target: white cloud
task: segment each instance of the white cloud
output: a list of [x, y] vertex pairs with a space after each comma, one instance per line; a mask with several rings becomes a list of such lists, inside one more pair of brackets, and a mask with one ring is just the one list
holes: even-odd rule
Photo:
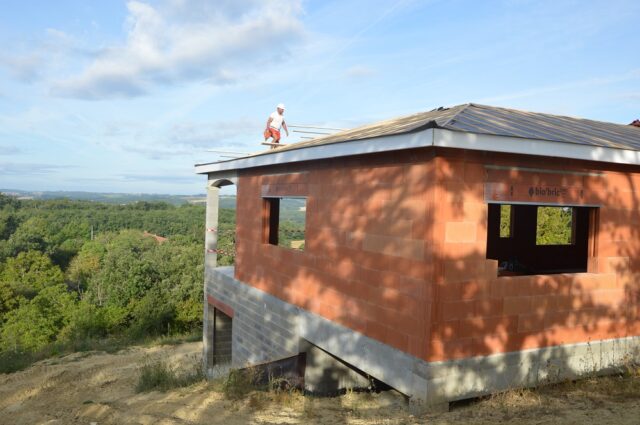
[[201, 0], [167, 0], [158, 6], [138, 1], [130, 1], [127, 5], [126, 40], [124, 44], [104, 49], [80, 74], [56, 82], [51, 90], [55, 95], [91, 99], [130, 97], [148, 93], [156, 86], [192, 81], [204, 81], [217, 85], [229, 84], [249, 75], [251, 70], [259, 69], [287, 55], [290, 48], [304, 37], [304, 29], [299, 18], [302, 12], [300, 1], [280, 0], [225, 0], [213, 2]]
[[120, 180], [129, 181], [151, 182], [164, 183], [197, 183], [201, 180], [200, 176], [195, 175], [194, 173], [189, 172], [187, 173], [175, 174], [167, 173], [169, 174], [145, 173], [126, 173], [118, 176]]
[[38, 79], [41, 75], [44, 59], [39, 53], [32, 53], [15, 56], [8, 56], [0, 57], [0, 65], [6, 68], [12, 77], [19, 81], [26, 83], [31, 83]]
[[255, 135], [257, 139], [262, 138], [261, 131], [263, 128], [262, 122], [258, 120], [242, 119], [235, 119], [237, 120], [224, 121], [208, 124], [187, 122], [174, 125], [169, 134], [169, 140], [172, 145], [179, 145], [202, 148], [205, 147], [218, 147], [223, 146], [228, 143], [228, 139], [246, 136]]
[[45, 175], [55, 173], [71, 167], [66, 165], [39, 163], [24, 163], [2, 162], [0, 164], [0, 175], [11, 176], [38, 175]]
[[48, 28], [41, 37], [37, 37], [35, 41], [18, 43], [4, 46], [4, 50], [0, 55], [0, 66], [6, 69], [12, 78], [23, 83], [34, 83], [44, 78], [51, 70], [66, 64], [72, 55], [83, 57], [95, 57], [100, 51], [84, 47], [82, 42], [60, 30]]
[[346, 70], [346, 75], [348, 78], [357, 79], [362, 78], [369, 77], [375, 74], [375, 69], [362, 65], [353, 66]]
[[108, 143], [127, 153], [134, 153], [153, 160], [164, 160], [179, 157], [194, 157], [202, 154], [208, 149], [218, 148], [229, 149], [236, 151], [248, 151], [254, 148], [262, 137], [261, 131], [264, 124], [261, 120], [245, 118], [214, 122], [183, 121], [172, 125], [158, 133], [149, 134], [140, 123], [121, 121], [115, 121], [107, 123], [104, 128], [104, 136], [110, 140]]
[[640, 92], [628, 92], [618, 95], [617, 97], [622, 99], [636, 101], [640, 100]]
[[9, 155], [15, 155], [21, 153], [22, 153], [22, 149], [16, 146], [8, 145], [0, 145], [0, 155], [8, 156]]
[[582, 80], [577, 80], [555, 85], [551, 85], [531, 88], [517, 92], [484, 98], [477, 101], [479, 103], [485, 103], [490, 104], [500, 102], [510, 101], [516, 99], [536, 97], [552, 93], [574, 90], [579, 90], [590, 89], [595, 87], [608, 86], [612, 84], [640, 79], [640, 69], [633, 69], [624, 73], [602, 77], [590, 78]]

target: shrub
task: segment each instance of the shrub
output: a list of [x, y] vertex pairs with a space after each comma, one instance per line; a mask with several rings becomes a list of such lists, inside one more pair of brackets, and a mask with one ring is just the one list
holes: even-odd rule
[[259, 389], [257, 384], [260, 380], [259, 372], [253, 368], [248, 368], [244, 369], [231, 369], [222, 384], [222, 391], [227, 399], [232, 400], [239, 400], [244, 398], [251, 392], [257, 389]]
[[163, 333], [168, 330], [175, 314], [175, 309], [172, 303], [157, 290], [150, 290], [139, 302], [135, 303], [132, 314], [133, 321], [129, 330], [131, 336], [135, 338], [150, 335], [158, 335]]
[[45, 288], [32, 300], [23, 302], [18, 308], [6, 314], [6, 322], [0, 331], [0, 349], [7, 351], [38, 351], [54, 340], [59, 331], [68, 323], [69, 317], [75, 306], [75, 301], [72, 295], [68, 293], [64, 285], [57, 285]]
[[185, 387], [204, 380], [204, 373], [203, 373], [200, 360], [194, 359], [194, 363], [192, 368], [186, 371], [180, 373], [165, 360], [151, 360], [147, 358], [138, 369], [138, 380], [135, 388], [136, 392], [146, 392], [155, 390], [166, 391], [175, 388]]
[[103, 338], [113, 333], [126, 323], [127, 315], [126, 309], [115, 306], [108, 306], [100, 307], [85, 301], [80, 301], [70, 316], [69, 323], [61, 332], [57, 339], [64, 341], [68, 341], [88, 339]]

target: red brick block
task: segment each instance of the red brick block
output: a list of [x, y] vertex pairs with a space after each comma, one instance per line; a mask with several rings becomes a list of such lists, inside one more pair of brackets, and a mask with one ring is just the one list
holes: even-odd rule
[[532, 298], [528, 296], [521, 296], [517, 297], [505, 297], [503, 301], [503, 313], [506, 315], [517, 315], [531, 312], [531, 304]]
[[462, 287], [463, 283], [459, 282], [445, 282], [436, 285], [437, 302], [450, 301], [457, 301], [462, 300]]
[[475, 300], [487, 298], [490, 296], [489, 285], [489, 281], [485, 280], [472, 280], [474, 281], [464, 282], [460, 284], [460, 299], [465, 300]]
[[544, 316], [540, 314], [522, 314], [519, 316], [518, 327], [518, 333], [536, 332], [541, 331], [545, 328], [545, 323]]
[[475, 315], [488, 317], [491, 316], [498, 316], [503, 314], [503, 299], [480, 299], [474, 301], [474, 309]]
[[449, 282], [457, 282], [473, 280], [484, 275], [485, 260], [466, 261], [462, 260], [455, 261], [444, 261], [444, 279]]
[[396, 329], [387, 328], [383, 341], [388, 344], [404, 352], [407, 352], [409, 348], [409, 336], [406, 334]]
[[505, 296], [526, 296], [531, 295], [531, 288], [535, 279], [535, 276], [517, 276], [513, 277], [500, 277], [499, 280], [502, 280], [503, 288], [503, 292]]
[[444, 340], [454, 339], [460, 337], [461, 330], [460, 329], [461, 325], [461, 321], [456, 319], [457, 320], [450, 320], [432, 324], [431, 329], [431, 334], [432, 338], [436, 338]]
[[555, 301], [554, 297], [546, 295], [539, 295], [530, 297], [531, 301], [531, 312], [543, 313], [547, 311], [555, 310]]
[[427, 348], [426, 346], [426, 342], [424, 338], [414, 337], [409, 337], [409, 343], [407, 352], [411, 355], [426, 360], [426, 352]]
[[385, 342], [385, 340], [388, 330], [388, 328], [377, 321], [366, 321], [366, 335], [381, 342]]
[[489, 296], [493, 298], [501, 298], [505, 296], [505, 280], [502, 278], [496, 278], [489, 280]]
[[550, 302], [552, 305], [554, 310], [559, 311], [564, 311], [572, 309], [573, 301], [573, 296], [569, 295], [557, 295], [555, 296], [550, 296]]
[[445, 321], [450, 320], [467, 318], [473, 316], [475, 313], [475, 301], [454, 301], [452, 302], [444, 302], [443, 311], [443, 315], [442, 319]]
[[476, 238], [477, 225], [475, 222], [461, 221], [448, 221], [445, 226], [445, 242], [450, 243], [476, 243]]

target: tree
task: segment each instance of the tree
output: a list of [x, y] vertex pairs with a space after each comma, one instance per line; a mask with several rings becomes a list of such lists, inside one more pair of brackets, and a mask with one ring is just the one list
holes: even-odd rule
[[24, 300], [18, 308], [6, 313], [6, 321], [2, 328], [0, 335], [0, 349], [18, 351], [36, 351], [42, 348], [54, 340], [61, 329], [67, 324], [75, 306], [74, 297], [67, 292], [65, 285], [59, 284], [45, 288], [30, 301]]
[[153, 238], [144, 237], [140, 232], [127, 230], [121, 232], [106, 245], [106, 252], [101, 261], [100, 267], [97, 273], [91, 277], [88, 286], [88, 292], [91, 298], [100, 305], [126, 306], [132, 301], [141, 299], [145, 294], [158, 280], [157, 265], [143, 255], [144, 253], [153, 249], [157, 243]]
[[164, 293], [158, 288], [154, 288], [146, 293], [143, 298], [132, 303], [133, 307], [132, 313], [133, 321], [129, 331], [132, 336], [137, 337], [160, 334], [166, 332], [175, 315], [175, 309], [172, 303]]
[[14, 213], [7, 210], [0, 210], [0, 240], [6, 240], [15, 232], [18, 227], [18, 221]]
[[1, 193], [0, 194], [0, 209], [15, 208], [19, 207], [20, 205], [20, 201], [19, 201], [15, 198], [11, 196], [5, 195]]
[[127, 319], [128, 312], [126, 308], [111, 306], [103, 307], [97, 306], [82, 299], [72, 311], [69, 317], [68, 324], [63, 328], [58, 336], [58, 340], [73, 342], [82, 341], [88, 339], [101, 338], [117, 332], [123, 327]]
[[15, 296], [30, 299], [46, 287], [64, 283], [64, 277], [59, 267], [53, 264], [47, 255], [37, 251], [30, 251], [26, 252], [22, 252], [15, 257], [7, 259], [0, 275], [0, 280], [10, 287]]
[[35, 251], [46, 252], [49, 243], [48, 239], [49, 233], [47, 222], [41, 218], [33, 217], [22, 223], [7, 241], [7, 256], [15, 256], [22, 252], [31, 251]]
[[537, 207], [537, 222], [536, 245], [564, 245], [572, 243], [573, 208], [569, 207]]
[[175, 237], [163, 243], [158, 245], [146, 254], [150, 262], [156, 265], [158, 274], [157, 287], [169, 295], [170, 299], [176, 306], [176, 323], [180, 330], [186, 330], [200, 325], [202, 318], [202, 309], [204, 268], [203, 250], [200, 244], [192, 242], [188, 237]]
[[18, 301], [14, 292], [10, 284], [7, 282], [0, 280], [0, 326], [2, 322], [4, 315], [9, 311], [13, 309], [18, 305]]
[[90, 278], [99, 272], [101, 262], [106, 252], [106, 249], [103, 237], [98, 240], [87, 242], [83, 245], [78, 254], [71, 261], [66, 274], [67, 278], [77, 292], [81, 294], [87, 289]]

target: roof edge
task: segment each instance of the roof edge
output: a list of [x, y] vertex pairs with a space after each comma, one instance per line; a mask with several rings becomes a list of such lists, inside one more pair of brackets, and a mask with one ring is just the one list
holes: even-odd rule
[[592, 146], [565, 142], [561, 143], [540, 139], [533, 139], [505, 136], [472, 133], [440, 128], [430, 128], [421, 131], [335, 144], [312, 146], [294, 150], [275, 153], [269, 155], [240, 158], [229, 161], [195, 165], [195, 174], [206, 174], [290, 163], [387, 152], [432, 146], [456, 149], [476, 150], [524, 155], [544, 156], [629, 165], [640, 165], [640, 151], [598, 146]]
[[388, 152], [400, 150], [432, 146], [435, 128], [429, 128], [417, 131], [352, 141], [305, 147], [297, 149], [271, 153], [270, 155], [259, 155], [234, 159], [228, 161], [203, 164], [195, 164], [195, 174], [208, 174], [213, 172], [226, 171], [276, 165], [286, 163], [317, 160], [374, 153]]

